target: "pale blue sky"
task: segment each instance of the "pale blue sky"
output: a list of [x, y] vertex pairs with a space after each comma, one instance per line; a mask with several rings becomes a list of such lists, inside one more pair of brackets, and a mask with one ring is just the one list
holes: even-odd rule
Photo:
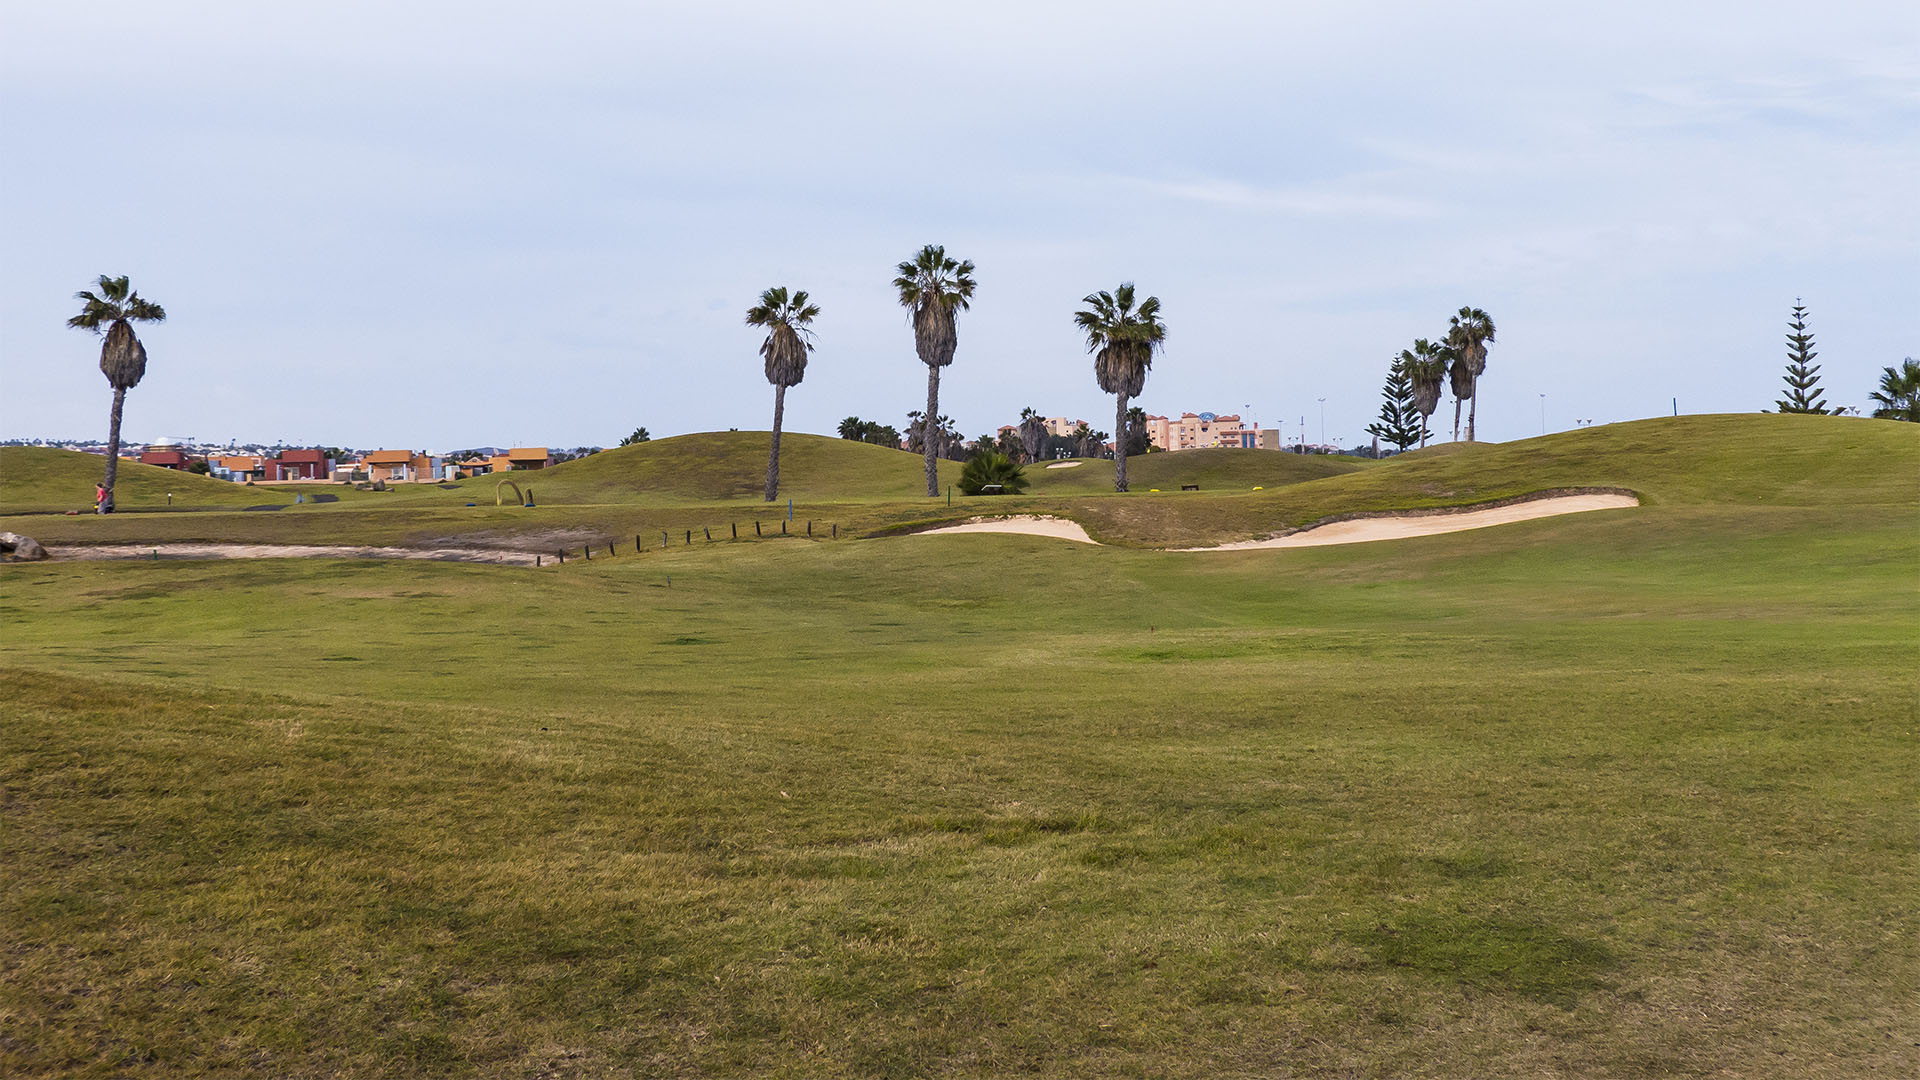
[[126, 408], [131, 439], [168, 435], [395, 446], [611, 443], [639, 423], [659, 434], [768, 424], [772, 403], [742, 311], [766, 285], [809, 289], [823, 306], [815, 361], [786, 404], [790, 429], [828, 432], [848, 413], [898, 424], [924, 401], [924, 372], [888, 286], [893, 264], [930, 240], [977, 262], [980, 287], [943, 386], [943, 408], [971, 435], [1013, 420], [1023, 405], [1112, 424], [1070, 317], [1082, 294], [1129, 280], [1163, 299], [1171, 335], [1140, 402], [1152, 412], [1242, 409], [1295, 437], [1298, 417], [1350, 443], [1363, 438], [1389, 358], [1465, 302], [1487, 308], [1501, 327], [1482, 388], [1482, 437], [1512, 439], [1550, 428], [1667, 413], [1759, 410], [1778, 397], [1788, 306], [1806, 297], [1830, 401], [1863, 406], [1880, 368], [1920, 352], [1920, 22], [1915, 4], [1616, 4], [1563, 14], [1559, 5], [996, 3], [914, 8], [896, 4], [330, 3], [13, 4], [0, 20], [0, 415], [8, 437], [102, 434], [109, 397], [90, 337], [63, 328], [73, 292], [101, 273], [126, 273], [173, 318], [144, 334], [152, 364]]

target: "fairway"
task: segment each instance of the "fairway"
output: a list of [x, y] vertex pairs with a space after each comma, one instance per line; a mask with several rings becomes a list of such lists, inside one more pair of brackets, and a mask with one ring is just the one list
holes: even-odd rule
[[[74, 518], [4, 455], [2, 527], [59, 543], [179, 541], [382, 545], [622, 542], [619, 556], [536, 568], [382, 559], [60, 562], [0, 566], [6, 624], [0, 988], [0, 1071], [9, 1076], [612, 1076], [1079, 1077], [1894, 1076], [1920, 1071], [1920, 940], [1914, 933], [1920, 829], [1920, 430], [1890, 421], [1745, 415], [1648, 421], [1362, 464], [1282, 455], [1134, 462], [1135, 475], [1206, 475], [1199, 492], [1104, 492], [1112, 463], [1043, 472], [1028, 496], [943, 502], [921, 498], [918, 457], [794, 434], [797, 523], [841, 523], [841, 536], [699, 539], [702, 525], [778, 520], [758, 499], [765, 435], [725, 432], [610, 452], [539, 476], [536, 508], [476, 506], [479, 481], [261, 513], [221, 507]], [[1402, 540], [1315, 548], [1182, 553], [1158, 547], [1245, 542], [1342, 514], [1467, 506], [1586, 486], [1633, 491], [1642, 505]], [[891, 535], [981, 513], [1077, 521], [1101, 546], [1010, 535]], [[151, 497], [129, 467], [123, 504]]]

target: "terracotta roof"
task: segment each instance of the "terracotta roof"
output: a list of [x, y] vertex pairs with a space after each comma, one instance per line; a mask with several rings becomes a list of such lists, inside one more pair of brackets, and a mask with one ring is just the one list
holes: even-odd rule
[[532, 447], [510, 448], [505, 456], [510, 460], [520, 461], [531, 460], [544, 460], [550, 456], [548, 448]]
[[366, 464], [404, 464], [412, 462], [416, 456], [415, 452], [407, 450], [380, 450], [365, 454], [363, 460]]

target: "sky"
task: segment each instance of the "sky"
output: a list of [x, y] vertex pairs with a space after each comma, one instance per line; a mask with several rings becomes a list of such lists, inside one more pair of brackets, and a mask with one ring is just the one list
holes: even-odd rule
[[805, 381], [786, 395], [786, 429], [829, 433], [849, 414], [901, 425], [925, 401], [926, 374], [890, 285], [894, 265], [928, 242], [975, 262], [978, 287], [940, 405], [969, 436], [1015, 421], [1022, 406], [1113, 426], [1072, 315], [1084, 294], [1130, 281], [1162, 301], [1169, 334], [1138, 403], [1152, 413], [1238, 412], [1293, 439], [1364, 442], [1391, 358], [1467, 303], [1489, 311], [1499, 329], [1480, 388], [1480, 437], [1493, 440], [1668, 413], [1761, 411], [1780, 396], [1789, 308], [1804, 297], [1830, 403], [1865, 407], [1882, 368], [1920, 353], [1920, 5], [1901, 3], [1422, 4], [1406, 3], [822, 3], [152, 2], [16, 5], [0, 13], [0, 437], [104, 438], [110, 396], [92, 336], [63, 325], [95, 277], [125, 274], [170, 317], [141, 331], [150, 367], [126, 403], [126, 437], [443, 449], [483, 445], [611, 445], [639, 425], [656, 436], [771, 424], [772, 395], [744, 312], [769, 285], [807, 290], [823, 309]]

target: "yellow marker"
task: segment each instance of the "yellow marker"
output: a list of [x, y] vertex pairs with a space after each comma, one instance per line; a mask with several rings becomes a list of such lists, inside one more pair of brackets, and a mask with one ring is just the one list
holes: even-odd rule
[[1251, 489], [1255, 491], [1263, 490], [1263, 486], [1255, 486]]
[[1150, 493], [1158, 493], [1160, 489], [1149, 489]]

